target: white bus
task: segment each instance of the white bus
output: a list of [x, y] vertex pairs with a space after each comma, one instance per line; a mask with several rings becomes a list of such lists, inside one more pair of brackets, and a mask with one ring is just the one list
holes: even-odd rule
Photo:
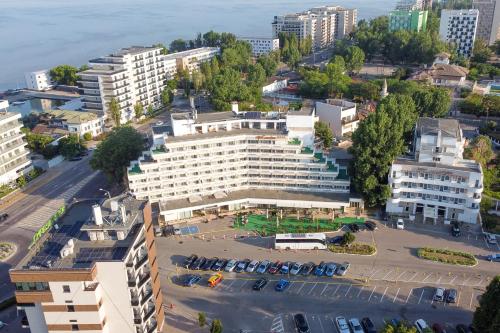
[[276, 234], [275, 239], [275, 249], [281, 249], [285, 250], [292, 249], [304, 250], [313, 249], [327, 249], [326, 237], [324, 233], [303, 233], [299, 234]]

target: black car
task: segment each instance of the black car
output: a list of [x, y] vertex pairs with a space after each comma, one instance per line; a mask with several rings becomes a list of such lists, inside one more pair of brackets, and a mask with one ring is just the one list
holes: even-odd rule
[[377, 226], [375, 222], [371, 221], [366, 221], [364, 224], [367, 229], [371, 231], [373, 231], [377, 229]]
[[305, 276], [310, 275], [315, 268], [316, 267], [314, 263], [310, 262], [305, 264], [304, 265], [301, 270], [300, 274], [304, 275]]
[[192, 255], [186, 258], [183, 265], [186, 268], [188, 268], [197, 258], [198, 260], [198, 256], [194, 254], [192, 254]]
[[361, 320], [361, 325], [362, 325], [365, 332], [366, 333], [377, 333], [377, 332], [373, 323], [370, 318], [366, 317]]
[[69, 161], [77, 161], [82, 160], [82, 157], [80, 156], [75, 156], [70, 158], [69, 157]]
[[0, 215], [0, 221], [2, 221], [6, 220], [9, 216], [9, 214], [5, 213], [1, 214]]
[[353, 223], [349, 224], [349, 229], [354, 233], [359, 232], [360, 228], [359, 227], [356, 223]]
[[249, 259], [246, 259], [239, 261], [234, 269], [234, 272], [239, 273], [244, 272], [251, 260]]
[[268, 283], [268, 279], [264, 277], [257, 279], [252, 288], [254, 290], [259, 291], [264, 288], [267, 284]]
[[225, 259], [220, 259], [216, 261], [216, 263], [212, 266], [212, 270], [215, 271], [219, 271], [223, 270], [226, 264], [227, 264], [227, 260]]
[[218, 260], [218, 258], [217, 257], [213, 257], [215, 258], [207, 259], [205, 263], [201, 268], [202, 270], [209, 271], [207, 270], [213, 269], [212, 268]]
[[448, 303], [455, 303], [457, 298], [457, 290], [455, 289], [447, 289], [445, 293], [445, 301]]
[[469, 333], [469, 331], [466, 325], [462, 324], [458, 324], [456, 327], [456, 329], [457, 333]]
[[452, 236], [457, 237], [459, 237], [461, 235], [461, 231], [459, 225], [455, 223], [453, 225], [452, 223], [451, 232]]
[[206, 260], [206, 258], [204, 257], [199, 257], [199, 258], [195, 260], [189, 268], [195, 270], [199, 270], [205, 264]]
[[331, 238], [327, 241], [331, 244], [341, 244], [343, 239], [343, 236], [336, 236]]
[[299, 314], [294, 315], [294, 320], [296, 328], [299, 333], [306, 333], [310, 332], [308, 323], [304, 315], [299, 313]]

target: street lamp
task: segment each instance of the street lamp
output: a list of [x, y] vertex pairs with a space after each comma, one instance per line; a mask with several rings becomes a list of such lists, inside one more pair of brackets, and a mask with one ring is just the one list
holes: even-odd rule
[[99, 192], [100, 191], [106, 192], [109, 198], [110, 199], [111, 199], [111, 195], [109, 191], [101, 188], [99, 188]]

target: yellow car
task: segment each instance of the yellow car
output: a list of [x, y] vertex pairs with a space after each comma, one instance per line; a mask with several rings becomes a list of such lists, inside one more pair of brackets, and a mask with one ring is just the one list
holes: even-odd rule
[[208, 283], [209, 287], [214, 287], [222, 281], [223, 277], [223, 275], [222, 274], [218, 272], [213, 275], [208, 279]]

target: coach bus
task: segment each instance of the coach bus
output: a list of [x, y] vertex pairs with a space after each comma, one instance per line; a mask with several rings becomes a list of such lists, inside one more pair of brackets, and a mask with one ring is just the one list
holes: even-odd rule
[[276, 234], [275, 239], [275, 249], [282, 249], [286, 250], [291, 249], [303, 250], [318, 249], [327, 249], [327, 244], [326, 237], [324, 233], [302, 233], [300, 234]]

